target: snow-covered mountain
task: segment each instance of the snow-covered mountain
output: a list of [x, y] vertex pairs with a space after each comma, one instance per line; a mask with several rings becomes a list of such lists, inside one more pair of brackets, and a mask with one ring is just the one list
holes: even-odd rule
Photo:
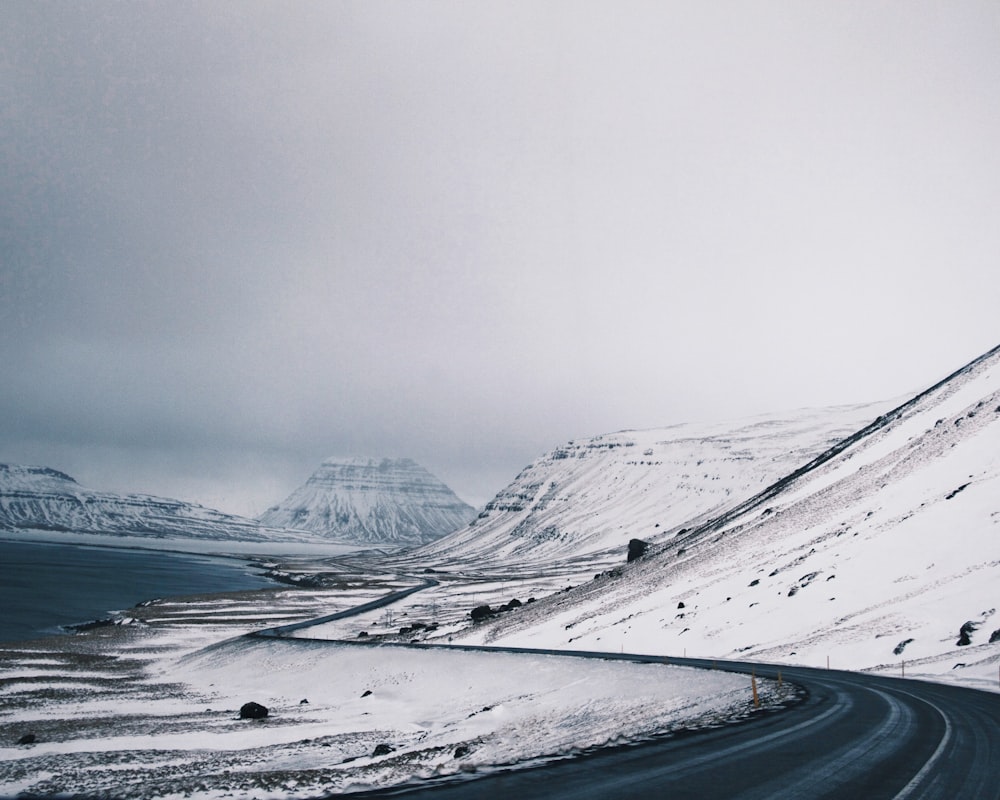
[[475, 515], [475, 510], [461, 500], [442, 482], [410, 458], [330, 458], [325, 460], [312, 476], [283, 502], [268, 509], [259, 519], [268, 526], [315, 532], [346, 542], [411, 546], [432, 541], [468, 523]]
[[787, 474], [892, 406], [887, 403], [786, 412], [725, 423], [681, 424], [658, 429], [620, 432], [567, 443], [530, 464], [485, 507], [473, 524], [415, 552], [414, 557], [451, 562], [527, 562], [579, 557], [614, 548], [621, 554], [631, 537], [654, 542], [701, 523]]
[[[882, 668], [909, 674], [980, 675], [995, 682], [1000, 653], [1000, 414], [1000, 346], [909, 401], [883, 415], [808, 463], [712, 520], [691, 523], [681, 515], [664, 518], [664, 525], [689, 528], [635, 563], [477, 629], [468, 640], [593, 649], [625, 649], [661, 653], [750, 658], [852, 668]], [[648, 523], [647, 512], [621, 505], [618, 520], [628, 526]]]
[[219, 540], [266, 541], [279, 538], [275, 531], [266, 531], [257, 521], [226, 514], [186, 502], [141, 494], [119, 495], [86, 489], [66, 474], [46, 467], [0, 464], [0, 530], [30, 529], [118, 535], [134, 535], [170, 538], [177, 537]]

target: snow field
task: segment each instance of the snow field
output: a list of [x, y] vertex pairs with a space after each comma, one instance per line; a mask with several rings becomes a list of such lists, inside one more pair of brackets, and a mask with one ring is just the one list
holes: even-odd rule
[[[354, 645], [298, 640], [238, 639], [157, 664], [147, 674], [145, 691], [109, 699], [98, 685], [58, 704], [61, 718], [99, 719], [113, 710], [115, 724], [85, 728], [26, 747], [0, 746], [0, 795], [16, 791], [109, 793], [114, 795], [222, 797], [243, 796], [248, 787], [256, 797], [308, 797], [550, 757], [683, 728], [717, 724], [749, 712], [751, 694], [747, 676], [661, 665], [509, 654]], [[4, 723], [30, 727], [54, 716], [53, 708], [35, 706], [5, 717]], [[250, 699], [270, 708], [265, 720], [238, 720], [238, 708]], [[762, 683], [765, 700], [778, 701], [777, 688]], [[377, 744], [388, 744], [394, 751], [374, 757]]]
[[[626, 570], [622, 578], [580, 587], [565, 598], [550, 598], [527, 614], [509, 617], [456, 634], [456, 641], [535, 647], [565, 647], [770, 661], [865, 670], [950, 681], [998, 691], [1000, 609], [1000, 512], [997, 505], [1000, 470], [1000, 369], [987, 363], [908, 409], [902, 419], [878, 431], [797, 480], [793, 486], [717, 529], [670, 541], [663, 552]], [[958, 645], [961, 626], [973, 623], [969, 644]]]

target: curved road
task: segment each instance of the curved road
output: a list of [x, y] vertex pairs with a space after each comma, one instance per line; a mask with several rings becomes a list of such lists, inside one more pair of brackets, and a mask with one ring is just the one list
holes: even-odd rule
[[[434, 800], [563, 798], [606, 800], [613, 798], [730, 798], [742, 800], [798, 800], [802, 798], [839, 798], [855, 800], [1000, 800], [1000, 694], [932, 683], [845, 672], [786, 666], [637, 655], [513, 648], [413, 644], [392, 646], [550, 654], [571, 657], [668, 663], [703, 668], [715, 668], [773, 678], [778, 674], [804, 691], [804, 700], [778, 712], [761, 712], [744, 721], [712, 729], [649, 740], [635, 745], [602, 749], [572, 758], [475, 776], [460, 776], [354, 795], [358, 797], [430, 798]], [[385, 598], [333, 616], [343, 617], [386, 604], [427, 584]], [[265, 633], [272, 636], [308, 627], [314, 620]], [[289, 642], [315, 640], [293, 638]]]
[[358, 615], [362, 613], [384, 607], [415, 593], [440, 584], [438, 580], [432, 579], [423, 579], [422, 584], [393, 592], [366, 603], [320, 617], [297, 622], [249, 633], [248, 637], [280, 638], [297, 631], [336, 620]]
[[[759, 713], [748, 720], [723, 727], [597, 751], [579, 757], [457, 781], [442, 781], [361, 795], [365, 797], [433, 798], [437, 800], [503, 798], [566, 798], [602, 800], [613, 798], [730, 798], [742, 800], [798, 800], [802, 798], [842, 798], [846, 800], [1000, 800], [1000, 695], [957, 687], [837, 671], [691, 659], [671, 659], [669, 663], [750, 673], [752, 668], [760, 677], [776, 677], [777, 671], [807, 692], [805, 700], [777, 713]], [[570, 655], [643, 661], [663, 661], [651, 656], [564, 653]]]

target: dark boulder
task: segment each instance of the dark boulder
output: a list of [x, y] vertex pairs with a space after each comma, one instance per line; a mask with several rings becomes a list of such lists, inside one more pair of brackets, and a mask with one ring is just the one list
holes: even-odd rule
[[645, 555], [649, 546], [647, 542], [633, 537], [628, 543], [627, 562], [635, 561]]
[[37, 739], [36, 735], [32, 733], [28, 733], [22, 736], [21, 736], [17, 743], [19, 745], [27, 745], [35, 743]]
[[978, 625], [972, 621], [968, 621], [961, 626], [960, 631], [959, 638], [956, 643], [957, 646], [967, 646], [971, 644], [971, 634], [977, 629]]
[[475, 622], [483, 620], [495, 614], [488, 604], [475, 607], [470, 613], [471, 619]]
[[895, 655], [901, 655], [904, 651], [907, 645], [913, 642], [914, 640], [913, 638], [909, 638], [902, 641], [894, 648], [893, 653]]
[[381, 743], [376, 746], [372, 754], [373, 757], [387, 755], [395, 751], [394, 747], [386, 743]]
[[454, 752], [454, 758], [458, 759], [467, 756], [470, 752], [469, 746], [465, 745], [459, 745]]
[[367, 690], [360, 696], [363, 698], [367, 697], [373, 694], [371, 690]]
[[240, 707], [239, 717], [242, 719], [262, 719], [268, 716], [269, 711], [266, 707], [255, 702], [249, 702]]
[[993, 643], [1000, 642], [1000, 628], [992, 633], [989, 639], [989, 643]]

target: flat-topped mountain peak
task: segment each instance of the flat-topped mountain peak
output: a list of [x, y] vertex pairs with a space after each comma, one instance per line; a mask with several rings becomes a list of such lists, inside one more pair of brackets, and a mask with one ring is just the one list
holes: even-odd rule
[[341, 540], [372, 544], [415, 545], [430, 542], [468, 523], [475, 515], [474, 509], [458, 498], [450, 488], [411, 458], [402, 458], [349, 456], [326, 458], [306, 482], [281, 503], [269, 508], [259, 519], [268, 526], [310, 531]]

